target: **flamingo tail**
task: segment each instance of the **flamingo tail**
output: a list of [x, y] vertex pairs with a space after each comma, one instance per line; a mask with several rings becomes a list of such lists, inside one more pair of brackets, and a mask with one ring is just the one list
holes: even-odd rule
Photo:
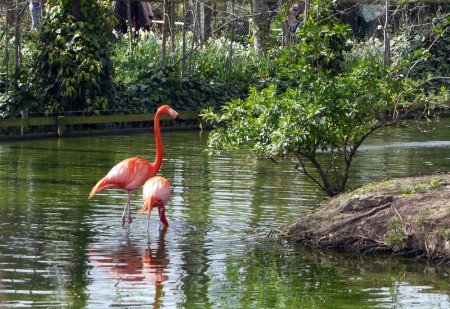
[[93, 187], [89, 195], [89, 198], [91, 198], [98, 192], [104, 189], [111, 188], [117, 188], [118, 186], [117, 184], [109, 182], [111, 181], [106, 177], [104, 177]]

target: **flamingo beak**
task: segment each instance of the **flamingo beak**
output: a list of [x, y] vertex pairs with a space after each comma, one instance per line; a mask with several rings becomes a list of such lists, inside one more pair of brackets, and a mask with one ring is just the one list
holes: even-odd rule
[[174, 110], [171, 108], [169, 110], [170, 116], [174, 118], [174, 119], [178, 117], [178, 113]]

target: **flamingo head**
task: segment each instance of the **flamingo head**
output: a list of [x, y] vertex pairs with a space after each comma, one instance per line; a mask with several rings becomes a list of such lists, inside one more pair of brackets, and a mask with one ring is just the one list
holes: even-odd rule
[[165, 211], [165, 204], [162, 200], [158, 199], [159, 200], [153, 200], [151, 204], [149, 212], [151, 212], [152, 209], [156, 207], [158, 209], [159, 219], [160, 217], [160, 222], [166, 226], [167, 227], [169, 226], [168, 222], [166, 218]]
[[168, 115], [175, 119], [176, 118], [178, 117], [178, 113], [168, 105], [162, 105], [162, 106], [158, 108], [157, 113], [160, 113]]
[[158, 207], [158, 211], [161, 224], [162, 223], [167, 227], [169, 226], [168, 222], [166, 218], [165, 211], [165, 205], [161, 203], [161, 204], [156, 207]]

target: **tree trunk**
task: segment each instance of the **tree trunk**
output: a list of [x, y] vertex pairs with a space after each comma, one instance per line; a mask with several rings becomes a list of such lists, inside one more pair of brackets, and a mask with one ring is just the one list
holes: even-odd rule
[[170, 37], [171, 55], [175, 55], [175, 30], [176, 32], [175, 25], [175, 5], [174, 1], [170, 0], [169, 1], [169, 21]]
[[193, 19], [192, 31], [193, 35], [191, 45], [191, 51], [189, 57], [189, 64], [188, 77], [190, 78], [192, 74], [193, 67], [193, 63], [192, 59], [193, 55], [192, 51], [194, 50], [196, 42], [198, 45], [199, 43], [198, 41], [197, 43], [198, 31], [199, 18], [198, 9], [198, 3], [196, 2], [195, 4], [190, 6], [192, 9], [193, 15], [192, 13]]
[[389, 0], [385, 0], [385, 15], [384, 34], [384, 66], [385, 68], [389, 66], [390, 66], [390, 46], [389, 27]]
[[20, 45], [20, 27], [19, 4], [17, 0], [16, 0], [15, 4], [14, 13], [14, 26], [15, 24], [14, 33], [14, 58], [15, 62], [14, 71], [14, 82], [13, 82], [15, 90], [18, 90], [19, 86], [18, 85], [18, 81], [20, 73], [20, 52], [21, 54]]
[[231, 28], [231, 35], [229, 48], [228, 63], [228, 69], [227, 86], [229, 89], [231, 82], [232, 65], [233, 57], [233, 43], [235, 35], [235, 4], [234, 0], [231, 0], [232, 19]]
[[9, 26], [10, 20], [9, 22], [10, 16], [9, 14], [6, 14], [5, 25], [5, 85], [6, 93], [8, 96], [9, 90], [9, 65], [8, 67], [9, 59], [9, 54], [10, 56], [9, 49], [9, 43], [8, 45], [9, 39]]
[[253, 28], [254, 44], [255, 49], [258, 54], [263, 55], [266, 53], [267, 47], [267, 42], [266, 38], [268, 33], [268, 22], [269, 18], [268, 13], [268, 8], [266, 2], [263, 0], [252, 0], [252, 16]]
[[128, 26], [129, 40], [129, 44], [130, 52], [133, 58], [134, 58], [134, 50], [132, 46], [133, 41], [134, 37], [134, 33], [133, 29], [131, 11], [131, 0], [127, 0], [127, 14]]
[[73, 15], [78, 21], [81, 20], [82, 15], [81, 13], [81, 9], [80, 0], [72, 0], [71, 5], [71, 15]]
[[164, 22], [163, 27], [162, 46], [161, 66], [161, 67], [165, 67], [166, 65], [166, 46], [167, 38], [169, 30], [169, 22], [168, 17], [170, 13], [169, 2], [169, 0], [164, 0], [164, 16], [163, 20]]
[[182, 33], [182, 49], [181, 68], [181, 78], [183, 79], [185, 78], [186, 60], [186, 32], [188, 11], [187, 6], [187, 2], [184, 0], [183, 3], [184, 16], [183, 20]]

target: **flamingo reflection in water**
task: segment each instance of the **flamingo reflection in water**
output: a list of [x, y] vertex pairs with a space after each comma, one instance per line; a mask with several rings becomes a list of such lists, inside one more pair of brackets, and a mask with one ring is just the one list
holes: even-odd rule
[[113, 281], [116, 289], [120, 290], [123, 284], [130, 284], [135, 287], [138, 285], [154, 286], [154, 293], [153, 306], [158, 309], [160, 301], [162, 295], [164, 283], [168, 278], [166, 271], [169, 265], [169, 259], [165, 245], [165, 237], [166, 229], [162, 229], [156, 244], [156, 249], [152, 249], [150, 242], [145, 249], [135, 244], [126, 236], [125, 243], [113, 248], [96, 247], [94, 244], [90, 244], [89, 256], [90, 264], [96, 269], [106, 275], [106, 279]]

